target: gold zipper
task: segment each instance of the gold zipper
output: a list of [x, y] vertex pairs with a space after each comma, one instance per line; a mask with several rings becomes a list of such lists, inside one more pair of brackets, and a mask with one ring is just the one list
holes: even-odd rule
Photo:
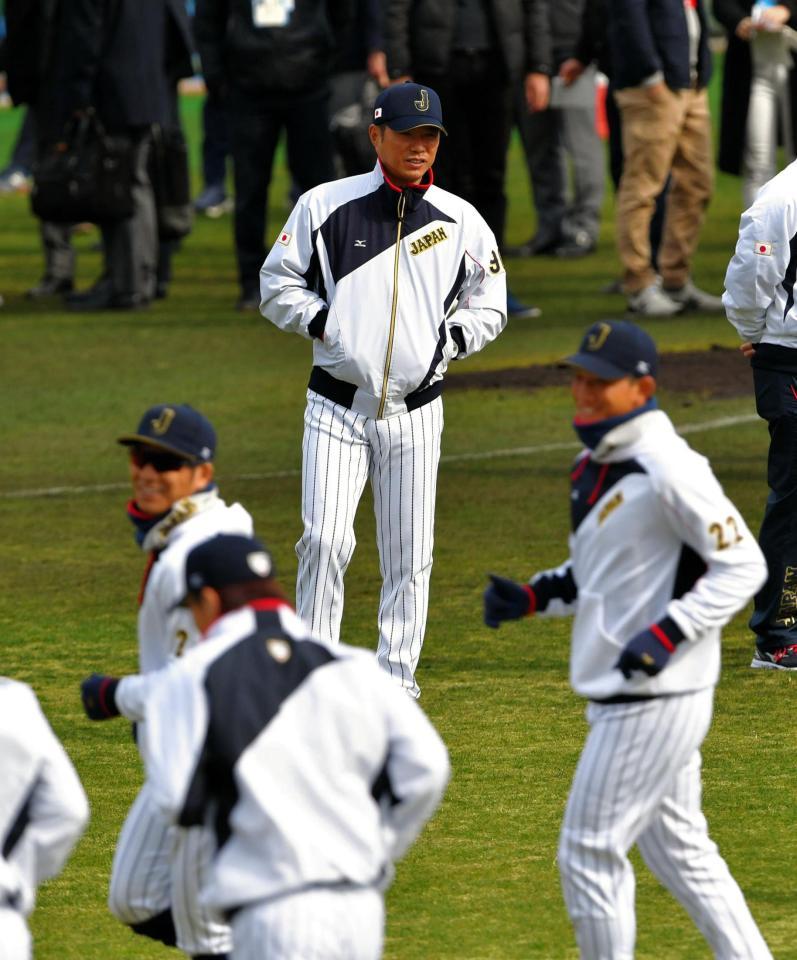
[[391, 363], [395, 329], [398, 293], [398, 278], [400, 247], [406, 201], [403, 190], [398, 202], [398, 222], [393, 277], [393, 292], [389, 335], [383, 374], [383, 384], [377, 418], [382, 418], [386, 401], [389, 371]]

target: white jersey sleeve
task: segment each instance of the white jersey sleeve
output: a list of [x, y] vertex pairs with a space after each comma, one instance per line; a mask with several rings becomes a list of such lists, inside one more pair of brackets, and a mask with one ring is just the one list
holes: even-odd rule
[[305, 194], [299, 200], [290, 215], [283, 230], [266, 258], [260, 272], [261, 302], [260, 309], [262, 314], [283, 331], [297, 333], [309, 339], [308, 325], [319, 311], [327, 308], [327, 303], [314, 291], [308, 288], [307, 278], [315, 251], [312, 218], [309, 203], [309, 195]]
[[455, 310], [449, 318], [449, 327], [461, 329], [465, 350], [460, 349], [456, 359], [462, 359], [481, 350], [501, 333], [506, 324], [506, 273], [498, 249], [498, 243], [486, 223], [476, 211], [472, 210], [466, 220], [467, 236], [465, 262], [466, 277]]
[[21, 908], [27, 913], [32, 909], [37, 885], [59, 872], [83, 831], [89, 818], [88, 800], [73, 765], [46, 719], [32, 690], [26, 685], [4, 680], [0, 685], [0, 767], [2, 771], [0, 791], [0, 812], [8, 865], [20, 878]]
[[170, 821], [175, 822], [179, 819], [195, 769], [201, 757], [208, 727], [208, 715], [207, 702], [201, 680], [184, 662], [177, 662], [153, 675], [146, 703], [146, 723], [143, 728], [144, 746], [142, 753], [145, 759], [148, 782], [156, 804]]
[[705, 458], [695, 453], [687, 470], [678, 470], [677, 476], [666, 471], [653, 473], [653, 480], [662, 499], [668, 520], [676, 535], [696, 552], [706, 565], [706, 571], [682, 597], [669, 600], [666, 613], [679, 625], [687, 640], [698, 639], [713, 629], [721, 628], [742, 608], [762, 585], [767, 575], [766, 564], [758, 544], [738, 510], [725, 494]]
[[393, 795], [390, 802], [382, 804], [383, 824], [387, 848], [393, 860], [399, 859], [416, 839], [424, 825], [438, 807], [450, 777], [450, 767], [447, 751], [440, 737], [420, 707], [411, 700], [387, 675], [374, 673], [374, 679], [379, 685], [387, 722], [389, 742], [386, 771]]

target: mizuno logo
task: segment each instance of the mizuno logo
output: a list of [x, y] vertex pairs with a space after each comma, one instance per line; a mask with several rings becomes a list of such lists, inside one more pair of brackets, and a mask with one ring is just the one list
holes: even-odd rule
[[366, 246], [366, 241], [362, 240], [356, 240], [354, 244], [355, 247], [360, 248], [365, 248]]
[[439, 227], [420, 237], [413, 241], [410, 246], [410, 253], [414, 256], [429, 249], [433, 246], [443, 241], [448, 239], [447, 235], [443, 227]]

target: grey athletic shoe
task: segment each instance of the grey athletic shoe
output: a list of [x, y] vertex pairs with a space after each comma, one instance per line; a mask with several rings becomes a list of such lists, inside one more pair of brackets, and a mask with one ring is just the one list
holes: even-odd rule
[[757, 647], [750, 668], [782, 670], [797, 670], [797, 644], [793, 644], [770, 651], [762, 651]]
[[664, 287], [663, 292], [672, 300], [681, 305], [684, 310], [691, 310], [703, 312], [725, 312], [721, 297], [712, 295], [695, 286], [689, 279], [681, 288], [674, 288]]
[[661, 288], [658, 281], [636, 293], [628, 295], [628, 308], [631, 313], [646, 317], [657, 317], [670, 316], [680, 313], [683, 309], [683, 305], [670, 298]]

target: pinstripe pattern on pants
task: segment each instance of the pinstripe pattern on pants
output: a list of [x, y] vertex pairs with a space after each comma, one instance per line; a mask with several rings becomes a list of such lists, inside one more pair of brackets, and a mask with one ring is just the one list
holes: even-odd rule
[[233, 960], [378, 960], [382, 954], [384, 922], [384, 906], [382, 896], [376, 889], [350, 890], [314, 889], [243, 908], [234, 917], [232, 922], [234, 939]]
[[414, 697], [420, 694], [414, 675], [420, 656], [426, 622], [433, 551], [434, 512], [443, 418], [442, 399], [437, 399], [413, 411], [379, 420], [362, 416], [309, 390], [303, 444], [302, 495], [303, 535], [295, 547], [299, 561], [296, 596], [298, 613], [311, 627], [313, 633], [328, 642], [339, 642], [344, 592], [343, 579], [355, 547], [354, 518], [367, 478], [372, 485], [382, 585], [378, 617], [379, 635], [377, 657], [381, 666]]
[[172, 910], [179, 948], [189, 954], [223, 954], [229, 952], [231, 941], [230, 929], [216, 914], [199, 904], [199, 892], [212, 858], [213, 847], [212, 836], [205, 828], [178, 829], [169, 825], [155, 804], [146, 783], [132, 804], [119, 836], [113, 862], [108, 903], [112, 913], [125, 924], [131, 925], [143, 922], [168, 909]]
[[583, 960], [633, 960], [635, 938], [634, 875], [627, 854], [635, 842], [651, 870], [687, 910], [720, 960], [771, 960], [771, 956], [740, 891], [711, 838], [701, 808], [700, 747], [711, 723], [713, 688], [691, 693], [622, 704], [590, 703], [587, 713], [590, 729], [573, 781], [560, 836], [559, 863], [565, 899]]

